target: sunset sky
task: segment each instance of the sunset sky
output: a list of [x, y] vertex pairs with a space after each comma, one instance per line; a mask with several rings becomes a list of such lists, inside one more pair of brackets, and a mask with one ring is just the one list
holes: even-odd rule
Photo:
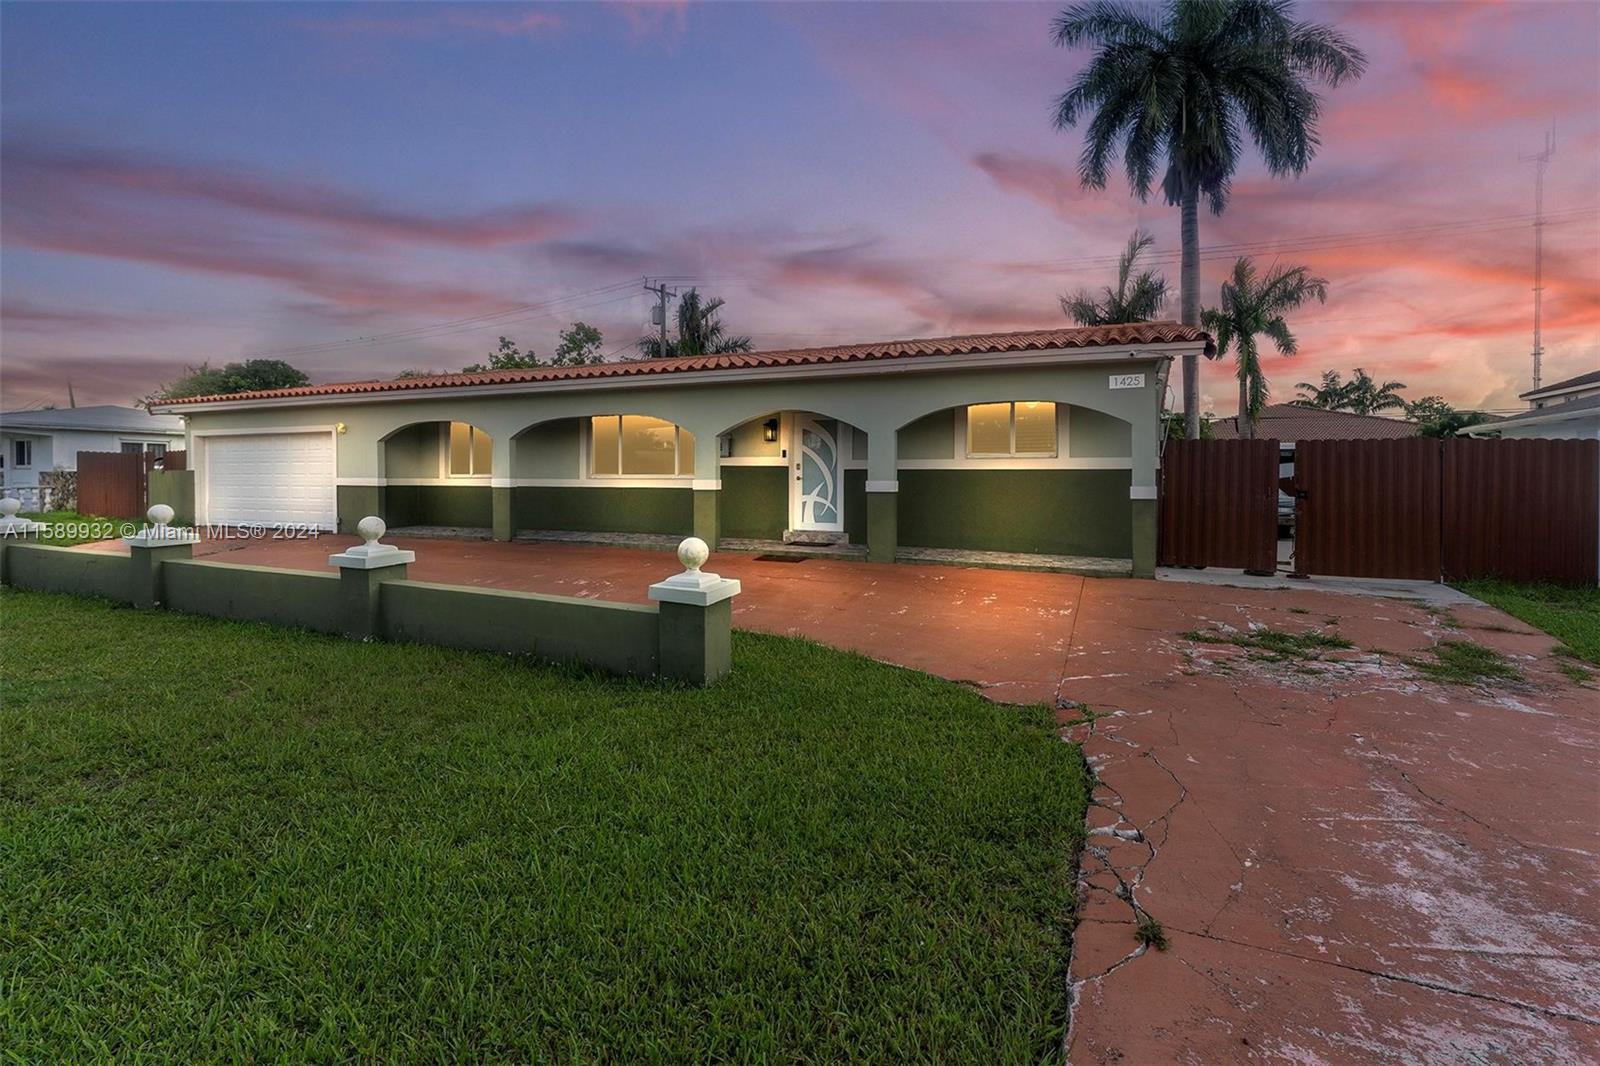
[[[1177, 209], [1134, 200], [1120, 174], [1105, 191], [1082, 191], [1074, 174], [1080, 136], [1052, 129], [1052, 103], [1087, 57], [1052, 45], [1053, 4], [83, 4], [6, 3], [0, 9], [0, 405], [9, 410], [47, 402], [128, 403], [191, 363], [273, 354], [321, 381], [391, 376], [406, 368], [451, 369], [482, 359], [503, 333], [548, 355], [558, 329], [578, 317], [602, 327], [608, 352], [626, 348], [649, 320], [641, 275], [671, 275], [727, 300], [726, 324], [768, 348], [1059, 325], [1058, 294], [1109, 280], [1115, 255], [1135, 225], [1151, 230], [1176, 292]], [[1511, 408], [1530, 378], [1533, 167], [1522, 161], [1553, 123], [1557, 145], [1547, 184], [1546, 381], [1600, 368], [1600, 4], [1587, 2], [1304, 4], [1303, 15], [1338, 24], [1369, 53], [1368, 76], [1328, 96], [1320, 152], [1302, 180], [1269, 180], [1251, 156], [1224, 217], [1201, 216], [1207, 303], [1243, 242], [1261, 246], [1260, 262], [1306, 263], [1330, 280], [1329, 302], [1293, 318], [1302, 353], [1265, 362], [1279, 400], [1325, 369], [1360, 366], [1462, 405]], [[1231, 367], [1214, 363], [1202, 379], [1205, 409], [1232, 414]]]

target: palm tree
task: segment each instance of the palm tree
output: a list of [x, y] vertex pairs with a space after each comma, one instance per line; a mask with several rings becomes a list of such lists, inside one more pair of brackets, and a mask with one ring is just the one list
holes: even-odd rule
[[1311, 275], [1308, 267], [1275, 266], [1261, 279], [1250, 257], [1237, 258], [1230, 280], [1221, 285], [1220, 308], [1204, 310], [1201, 321], [1215, 339], [1218, 356], [1226, 355], [1231, 346], [1235, 349], [1239, 390], [1238, 433], [1243, 440], [1253, 438], [1254, 424], [1268, 400], [1269, 388], [1261, 368], [1256, 336], [1268, 336], [1282, 355], [1293, 356], [1298, 345], [1283, 316], [1313, 298], [1322, 303], [1326, 298], [1327, 280]]
[[661, 337], [653, 336], [640, 337], [638, 347], [642, 358], [656, 358], [666, 356], [689, 356], [750, 351], [753, 340], [748, 336], [728, 336], [718, 314], [725, 302], [722, 298], [702, 298], [695, 287], [678, 296], [677, 319], [677, 339], [667, 339], [666, 351], [662, 351]]
[[[1053, 23], [1058, 46], [1095, 46], [1096, 54], [1056, 103], [1056, 128], [1070, 128], [1092, 113], [1079, 163], [1079, 176], [1086, 187], [1104, 188], [1112, 161], [1120, 149], [1131, 186], [1142, 201], [1148, 197], [1160, 162], [1166, 163], [1161, 188], [1165, 201], [1181, 210], [1181, 319], [1186, 324], [1200, 324], [1198, 204], [1203, 195], [1214, 215], [1225, 210], [1232, 175], [1239, 162], [1245, 130], [1274, 176], [1304, 173], [1318, 146], [1317, 125], [1322, 103], [1311, 85], [1337, 86], [1365, 71], [1365, 55], [1332, 27], [1294, 19], [1292, 0], [1171, 0], [1157, 12], [1108, 0], [1086, 0], [1064, 10]], [[1188, 437], [1198, 435], [1198, 362], [1193, 355], [1183, 357], [1183, 391]]]
[[1406, 400], [1398, 394], [1406, 387], [1405, 383], [1391, 380], [1378, 384], [1363, 368], [1357, 367], [1351, 381], [1343, 382], [1339, 371], [1329, 370], [1322, 373], [1320, 386], [1305, 381], [1296, 385], [1302, 394], [1290, 403], [1298, 406], [1371, 415], [1386, 410], [1407, 408]]
[[1061, 311], [1080, 325], [1092, 326], [1150, 321], [1157, 316], [1166, 298], [1167, 283], [1164, 277], [1150, 270], [1133, 273], [1140, 255], [1154, 243], [1154, 237], [1136, 229], [1118, 260], [1117, 288], [1103, 288], [1104, 299], [1097, 302], [1086, 289], [1060, 299]]
[[1296, 387], [1302, 394], [1291, 401], [1291, 405], [1329, 410], [1341, 409], [1348, 386], [1343, 383], [1341, 374], [1334, 369], [1322, 372], [1320, 385], [1307, 382], [1299, 382]]
[[1403, 382], [1389, 381], [1378, 384], [1364, 369], [1357, 367], [1350, 382], [1345, 385], [1345, 391], [1339, 409], [1365, 415], [1373, 415], [1385, 410], [1404, 409], [1405, 401], [1399, 394], [1406, 386]]

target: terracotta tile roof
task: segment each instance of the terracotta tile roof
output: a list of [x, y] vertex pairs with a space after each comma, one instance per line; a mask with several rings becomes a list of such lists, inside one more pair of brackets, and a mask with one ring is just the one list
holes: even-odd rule
[[[1359, 440], [1404, 438], [1414, 436], [1417, 428], [1415, 424], [1400, 419], [1302, 407], [1289, 404], [1273, 404], [1266, 407], [1255, 428], [1257, 438], [1293, 442], [1305, 440]], [[1214, 439], [1237, 439], [1237, 418], [1215, 420], [1212, 427]]]
[[1210, 337], [1200, 329], [1171, 322], [1148, 323], [980, 334], [823, 347], [604, 363], [577, 367], [553, 367], [327, 384], [176, 399], [157, 405], [163, 407], [202, 403], [411, 391], [431, 388], [513, 384], [580, 379], [620, 378], [690, 372], [799, 366], [939, 356], [1203, 341], [1208, 355], [1215, 351]]

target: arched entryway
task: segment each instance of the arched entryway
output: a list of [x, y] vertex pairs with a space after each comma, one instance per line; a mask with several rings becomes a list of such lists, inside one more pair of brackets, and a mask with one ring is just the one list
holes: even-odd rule
[[380, 442], [383, 476], [381, 508], [384, 519], [391, 529], [452, 529], [488, 533], [493, 523], [492, 483], [494, 440], [485, 430], [468, 422], [435, 420], [410, 423], [387, 434]]
[[869, 443], [867, 433], [840, 418], [816, 411], [773, 410], [731, 426], [718, 435], [721, 536], [735, 540], [780, 541], [807, 546], [865, 544], [866, 530], [865, 486]]

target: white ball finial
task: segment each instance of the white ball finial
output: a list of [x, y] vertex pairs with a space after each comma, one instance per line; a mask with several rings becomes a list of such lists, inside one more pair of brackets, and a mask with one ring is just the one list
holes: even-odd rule
[[10, 497], [0, 499], [0, 517], [7, 519], [14, 518], [19, 511], [21, 506], [20, 500]]
[[680, 561], [688, 571], [697, 573], [709, 557], [710, 551], [709, 546], [702, 539], [695, 537], [688, 537], [681, 542], [677, 550], [677, 554]]
[[174, 519], [175, 511], [171, 506], [163, 504], [155, 504], [148, 509], [147, 516], [151, 523], [158, 527], [165, 527]]
[[373, 545], [383, 536], [387, 528], [385, 523], [379, 516], [366, 516], [358, 522], [356, 529], [358, 534], [367, 545]]

